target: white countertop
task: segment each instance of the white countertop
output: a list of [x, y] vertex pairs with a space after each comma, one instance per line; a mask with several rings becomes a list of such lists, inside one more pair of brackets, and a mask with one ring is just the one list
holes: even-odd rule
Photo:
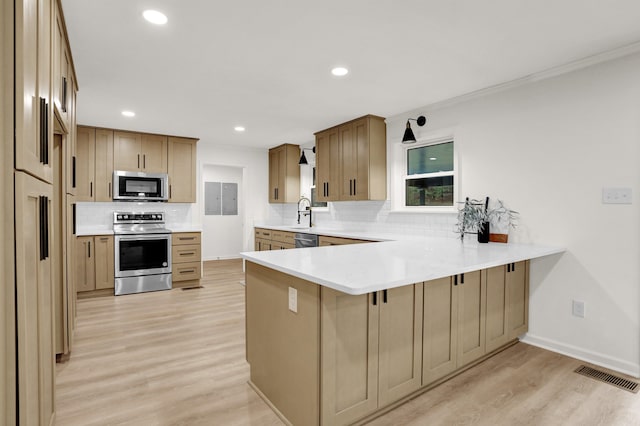
[[[419, 240], [403, 241], [387, 241], [369, 244], [358, 244], [286, 250], [281, 250], [240, 253], [246, 260], [349, 294], [357, 295], [411, 284], [535, 258], [565, 252], [563, 248], [535, 245], [511, 243], [506, 244], [498, 243], [480, 244], [474, 241], [462, 242], [458, 239], [444, 238], [423, 238]], [[345, 232], [344, 236], [352, 238], [360, 238]], [[317, 230], [321, 235], [328, 235], [322, 230]]]

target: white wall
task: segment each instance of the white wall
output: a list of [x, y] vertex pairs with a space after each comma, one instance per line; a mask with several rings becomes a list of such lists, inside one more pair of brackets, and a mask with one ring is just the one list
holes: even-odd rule
[[197, 202], [194, 208], [194, 221], [203, 224], [204, 210], [202, 168], [206, 165], [221, 165], [231, 167], [237, 167], [243, 169], [242, 186], [238, 191], [244, 195], [243, 213], [242, 251], [253, 250], [254, 245], [253, 238], [253, 227], [255, 223], [263, 223], [268, 216], [269, 209], [268, 198], [268, 149], [262, 149], [240, 148], [228, 145], [220, 145], [201, 140], [198, 144], [198, 175]]
[[[526, 341], [635, 375], [640, 376], [640, 273], [640, 208], [640, 53], [534, 83], [440, 107], [418, 109], [388, 119], [388, 149], [391, 156], [397, 151], [407, 117], [427, 115], [427, 125], [422, 128], [413, 127], [417, 138], [446, 129], [453, 132], [459, 156], [461, 196], [500, 198], [520, 213], [520, 225], [510, 239], [567, 247], [564, 255], [532, 261], [530, 313], [530, 328]], [[635, 198], [632, 205], [604, 205], [601, 201], [602, 187], [631, 187]], [[571, 315], [572, 299], [585, 301], [586, 317], [582, 319]], [[391, 160], [389, 170], [391, 176], [399, 175], [402, 163]]]
[[238, 208], [237, 215], [202, 215], [202, 260], [215, 260], [233, 258], [237, 258], [243, 249], [244, 221], [244, 189], [242, 184], [244, 168], [204, 164], [202, 168], [201, 197], [203, 209], [204, 207], [204, 182], [236, 183], [238, 187]]

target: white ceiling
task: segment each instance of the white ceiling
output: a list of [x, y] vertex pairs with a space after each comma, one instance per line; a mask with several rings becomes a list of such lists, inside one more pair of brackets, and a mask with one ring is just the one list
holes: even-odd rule
[[[302, 144], [313, 141], [315, 132], [368, 113], [389, 117], [426, 105], [508, 81], [639, 41], [640, 37], [640, 1], [636, 0], [290, 0], [243, 0], [223, 1], [201, 0], [62, 0], [80, 88], [78, 96], [78, 123], [83, 124], [196, 137], [206, 144], [269, 147], [285, 143]], [[161, 10], [170, 19], [166, 26], [153, 26], [141, 17], [145, 9]], [[338, 64], [350, 68], [349, 75], [340, 79], [331, 75], [329, 70]], [[119, 113], [126, 108], [136, 112], [136, 117], [127, 119]], [[232, 129], [238, 124], [248, 128], [242, 135]]]

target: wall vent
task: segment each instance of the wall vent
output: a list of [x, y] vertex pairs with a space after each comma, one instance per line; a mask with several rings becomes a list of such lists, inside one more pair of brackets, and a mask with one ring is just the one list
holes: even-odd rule
[[573, 370], [577, 373], [614, 386], [633, 393], [638, 393], [640, 387], [638, 383], [598, 370], [582, 365], [575, 370]]

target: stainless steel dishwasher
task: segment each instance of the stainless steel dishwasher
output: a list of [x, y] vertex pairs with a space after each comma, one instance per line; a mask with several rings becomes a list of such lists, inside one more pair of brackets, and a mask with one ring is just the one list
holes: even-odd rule
[[295, 248], [316, 247], [318, 246], [318, 235], [313, 234], [301, 233], [296, 233], [294, 237], [295, 244]]

